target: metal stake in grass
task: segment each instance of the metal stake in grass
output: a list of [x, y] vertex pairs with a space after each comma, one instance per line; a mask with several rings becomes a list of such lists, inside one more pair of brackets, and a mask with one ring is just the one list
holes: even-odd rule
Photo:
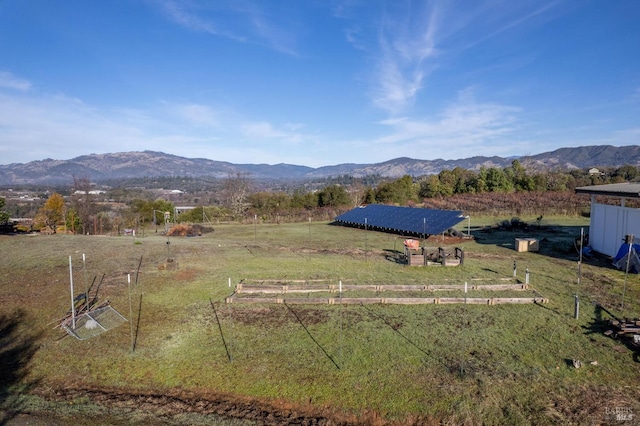
[[130, 274], [127, 274], [128, 288], [129, 301], [130, 315], [129, 319], [130, 325], [131, 348], [132, 353], [134, 350], [134, 343], [133, 322], [132, 308], [131, 287], [131, 283]]
[[[228, 353], [228, 358], [230, 363], [234, 362], [233, 361], [233, 355], [232, 342], [234, 334], [233, 314], [231, 305], [232, 303], [230, 299], [228, 304], [227, 302], [229, 318], [230, 326], [229, 340]], [[229, 297], [229, 299], [235, 294], [235, 288]], [[229, 277], [229, 288], [231, 288], [231, 277]]]
[[70, 254], [69, 259], [69, 263], [70, 281], [71, 303], [72, 325], [72, 329], [76, 330], [75, 329], [75, 311], [74, 290], [73, 283], [72, 262], [72, 258]]
[[342, 282], [340, 279], [339, 284], [339, 293], [340, 307], [340, 311], [339, 332], [340, 330], [339, 339], [339, 353], [340, 365], [344, 364], [343, 363], [342, 346], [343, 348], [342, 341], [342, 316], [343, 312], [342, 299]]
[[368, 225], [367, 218], [364, 218], [365, 226], [365, 260], [368, 260], [368, 244], [367, 237]]
[[308, 220], [308, 243], [309, 253], [311, 256], [311, 217], [309, 217]]
[[83, 263], [83, 272], [84, 278], [85, 292], [84, 296], [85, 310], [89, 311], [88, 310], [88, 288], [87, 279], [86, 264], [86, 260], [84, 252], [82, 255]]
[[464, 364], [466, 352], [466, 341], [465, 337], [466, 333], [465, 334], [466, 326], [466, 315], [467, 293], [467, 282], [465, 282], [464, 289], [465, 296], [464, 300], [463, 313], [462, 339], [462, 350], [461, 369], [460, 374], [462, 378], [464, 375]]
[[579, 297], [578, 292], [581, 285], [581, 268], [583, 252], [583, 248], [584, 228], [581, 228], [580, 242], [579, 249], [578, 273], [578, 281], [576, 291], [574, 298], [575, 299], [574, 304], [575, 304], [574, 309], [574, 315], [575, 319], [579, 319]]

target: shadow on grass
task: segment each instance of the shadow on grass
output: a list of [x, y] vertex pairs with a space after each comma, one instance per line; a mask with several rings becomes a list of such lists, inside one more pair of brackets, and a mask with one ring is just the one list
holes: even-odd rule
[[405, 260], [403, 252], [398, 251], [396, 250], [386, 249], [384, 250], [385, 254], [385, 259], [388, 261], [398, 264], [406, 265], [406, 260]]
[[403, 334], [399, 329], [400, 327], [396, 324], [391, 323], [387, 318], [376, 312], [368, 306], [361, 304], [361, 306], [374, 316], [380, 319], [388, 326], [398, 335], [402, 338], [412, 346], [425, 355], [431, 359], [435, 361], [444, 367], [449, 373], [453, 373], [459, 371], [460, 369], [459, 365], [450, 365], [432, 355], [431, 353], [418, 345], [412, 340]]
[[[595, 309], [595, 315], [593, 320], [587, 326], [583, 326], [586, 335], [595, 334], [601, 334], [608, 335], [615, 340], [620, 343], [633, 352], [633, 358], [635, 362], [640, 363], [640, 347], [633, 343], [633, 334], [623, 334], [617, 335], [612, 326], [610, 320], [622, 321], [611, 312], [599, 304], [594, 303]], [[608, 314], [608, 318], [605, 318], [604, 314]]]
[[213, 310], [217, 325], [218, 325], [218, 329], [223, 343], [229, 362], [232, 362], [232, 357], [229, 346], [226, 341], [222, 328], [221, 322], [220, 322], [218, 314], [214, 304], [212, 300], [210, 298], [210, 304]]
[[[481, 245], [493, 245], [515, 250], [515, 238], [534, 238], [538, 240], [539, 250], [535, 253], [550, 257], [571, 260], [577, 260], [579, 253], [579, 249], [576, 241], [580, 236], [582, 227], [578, 226], [564, 226], [528, 225], [520, 222], [517, 226], [497, 226], [484, 228], [474, 232], [475, 241]], [[588, 263], [588, 258], [582, 260]]]
[[27, 393], [38, 384], [38, 380], [28, 380], [29, 366], [33, 357], [38, 349], [38, 340], [41, 334], [28, 329], [23, 323], [25, 313], [21, 310], [17, 310], [10, 314], [0, 314], [0, 425], [4, 425], [19, 414], [23, 405], [21, 401], [21, 396]]
[[[542, 303], [534, 302], [533, 305], [534, 305], [548, 311], [558, 315], [559, 316], [569, 318], [573, 318], [573, 315], [570, 315], [562, 312], [556, 308], [552, 308]], [[534, 290], [534, 293], [536, 297], [545, 297], [542, 295]]]
[[292, 315], [293, 315], [300, 324], [311, 339], [339, 371], [340, 367], [333, 358], [319, 342], [315, 338], [310, 332], [303, 322], [299, 316], [288, 304], [284, 303], [284, 304]]
[[140, 323], [142, 308], [142, 304], [143, 294], [140, 294], [138, 310], [135, 329], [134, 339], [132, 348], [133, 352], [136, 349], [139, 335]]

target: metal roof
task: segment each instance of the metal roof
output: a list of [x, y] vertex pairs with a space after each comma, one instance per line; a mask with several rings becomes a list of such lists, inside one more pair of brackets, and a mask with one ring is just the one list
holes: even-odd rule
[[375, 204], [371, 204], [353, 209], [337, 217], [336, 222], [353, 226], [368, 227], [379, 230], [420, 235], [435, 235], [443, 232], [459, 223], [465, 219], [461, 211], [442, 210], [422, 208], [403, 207]]
[[634, 183], [626, 182], [624, 183], [620, 183], [610, 184], [579, 187], [575, 189], [575, 193], [581, 193], [595, 195], [611, 196], [625, 198], [640, 198], [640, 183]]

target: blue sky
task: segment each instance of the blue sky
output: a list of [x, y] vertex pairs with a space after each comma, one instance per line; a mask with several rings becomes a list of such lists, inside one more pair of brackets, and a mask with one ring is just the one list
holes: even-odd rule
[[403, 156], [419, 159], [457, 159], [480, 155], [508, 156], [534, 154], [564, 147], [607, 144], [616, 146], [637, 145], [640, 135], [640, 1], [444, 0], [427, 1], [381, 0], [0, 0], [0, 164], [21, 163], [48, 158], [67, 159], [91, 153], [155, 150], [191, 158], [204, 158], [235, 163], [287, 163], [316, 167], [346, 163], [376, 163]]

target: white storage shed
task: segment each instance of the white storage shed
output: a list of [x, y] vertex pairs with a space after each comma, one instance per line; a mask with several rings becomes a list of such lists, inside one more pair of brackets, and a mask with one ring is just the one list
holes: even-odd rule
[[[618, 183], [611, 184], [581, 187], [576, 188], [575, 193], [591, 194], [589, 241], [589, 246], [595, 251], [612, 257], [616, 255], [626, 236], [630, 234], [634, 235], [636, 244], [640, 239], [640, 209], [626, 207], [624, 202], [628, 199], [640, 199], [640, 183]], [[621, 201], [619, 205], [602, 204], [597, 202], [597, 196], [615, 197]]]

